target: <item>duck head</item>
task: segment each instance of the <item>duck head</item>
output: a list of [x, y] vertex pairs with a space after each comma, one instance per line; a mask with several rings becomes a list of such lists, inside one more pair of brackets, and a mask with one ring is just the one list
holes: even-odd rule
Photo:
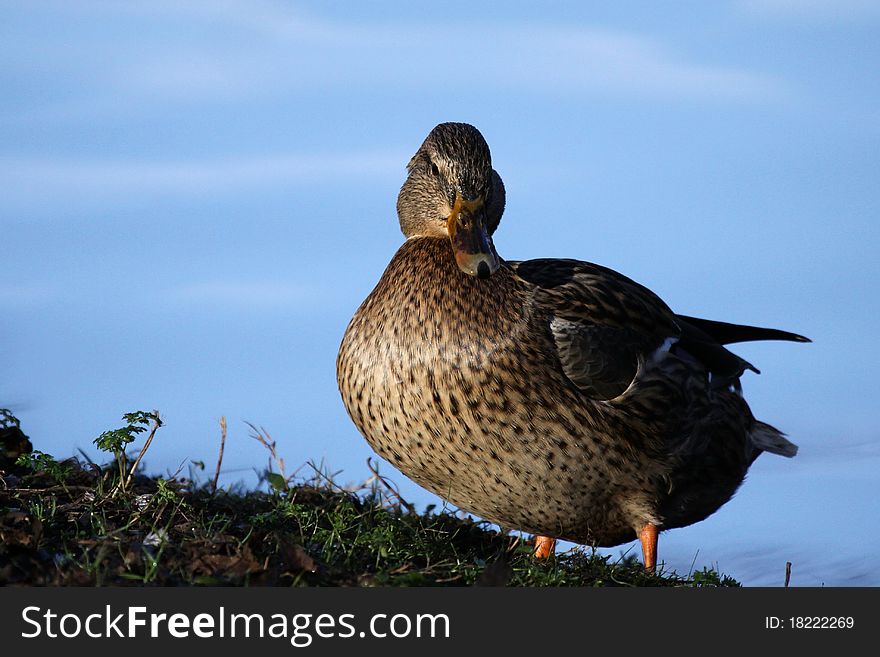
[[434, 128], [408, 164], [408, 176], [399, 193], [397, 207], [401, 230], [407, 238], [419, 236], [443, 237], [449, 239], [458, 267], [467, 274], [488, 279], [500, 266], [500, 260], [493, 245], [492, 236], [500, 221], [505, 206], [505, 191], [501, 178], [492, 167], [489, 147], [480, 132], [472, 125], [461, 123], [441, 123]]

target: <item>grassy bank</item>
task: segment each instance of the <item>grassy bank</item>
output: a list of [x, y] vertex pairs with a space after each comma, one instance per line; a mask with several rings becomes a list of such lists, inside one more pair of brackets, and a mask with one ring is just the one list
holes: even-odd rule
[[[316, 469], [311, 480], [286, 478], [281, 467], [265, 471], [261, 490], [218, 489], [215, 478], [201, 483], [180, 476], [167, 479], [142, 475], [142, 457], [161, 424], [158, 414], [140, 413], [126, 415], [127, 427], [103, 433], [95, 443], [111, 457], [106, 465], [78, 459], [58, 460], [31, 448], [14, 418], [7, 412], [0, 439], [0, 585], [142, 586], [197, 585], [457, 586], [468, 585], [551, 586], [737, 586], [737, 581], [708, 569], [683, 576], [673, 573], [647, 574], [635, 558], [609, 558], [583, 548], [540, 561], [531, 556], [531, 546], [521, 536], [502, 534], [451, 510], [418, 512], [397, 496], [392, 485], [377, 474], [359, 490], [343, 490]], [[254, 436], [275, 457], [274, 442], [257, 430]], [[125, 453], [141, 436], [145, 439], [138, 456]]]

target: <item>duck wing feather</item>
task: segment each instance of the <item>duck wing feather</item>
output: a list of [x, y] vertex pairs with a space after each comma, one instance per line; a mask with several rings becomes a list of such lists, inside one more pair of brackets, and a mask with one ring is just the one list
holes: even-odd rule
[[592, 263], [566, 259], [538, 259], [508, 263], [521, 279], [534, 286], [533, 303], [544, 309], [547, 314], [560, 365], [568, 378], [587, 395], [596, 399], [611, 399], [623, 393], [631, 384], [643, 362], [659, 349], [667, 349], [682, 333], [674, 314], [660, 298], [645, 287], [610, 269]]

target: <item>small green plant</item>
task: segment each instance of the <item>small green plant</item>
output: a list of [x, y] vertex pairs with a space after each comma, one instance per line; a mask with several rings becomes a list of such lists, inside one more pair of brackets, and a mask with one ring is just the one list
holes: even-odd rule
[[5, 429], [13, 427], [20, 428], [20, 420], [8, 409], [0, 408], [0, 429]]
[[[123, 419], [128, 424], [121, 428], [104, 432], [92, 442], [101, 450], [113, 454], [119, 470], [119, 480], [116, 489], [125, 489], [132, 477], [141, 459], [151, 443], [156, 431], [162, 424], [158, 411], [148, 412], [140, 411], [123, 414]], [[149, 428], [150, 432], [143, 447], [126, 476], [127, 458], [125, 450], [128, 445], [135, 441], [139, 434], [146, 432]]]
[[48, 524], [54, 518], [57, 508], [57, 502], [54, 497], [43, 500], [37, 500], [30, 503], [29, 508], [30, 512], [34, 518], [41, 523]]
[[63, 484], [72, 471], [70, 466], [59, 462], [52, 456], [41, 451], [35, 450], [34, 452], [19, 455], [16, 461], [16, 465], [29, 470], [34, 473], [44, 472], [59, 484]]
[[158, 503], [175, 504], [181, 504], [182, 500], [177, 490], [173, 487], [169, 481], [161, 478], [156, 478], [157, 490], [155, 494], [155, 498]]
[[705, 567], [700, 571], [696, 571], [692, 573], [691, 578], [692, 586], [697, 588], [706, 587], [733, 587], [740, 586], [736, 580], [727, 575], [722, 575], [716, 570]]
[[273, 491], [277, 493], [286, 493], [289, 489], [289, 485], [286, 479], [280, 474], [267, 470], [263, 475]]

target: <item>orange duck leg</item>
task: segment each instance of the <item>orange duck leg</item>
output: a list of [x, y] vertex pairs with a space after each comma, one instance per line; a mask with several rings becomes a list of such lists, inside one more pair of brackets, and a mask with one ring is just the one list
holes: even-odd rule
[[548, 536], [536, 535], [535, 540], [534, 557], [542, 559], [547, 558], [554, 553], [556, 545], [556, 539]]
[[656, 567], [658, 536], [659, 532], [657, 527], [649, 523], [645, 525], [639, 533], [639, 538], [642, 548], [645, 570], [649, 572], [654, 572]]

